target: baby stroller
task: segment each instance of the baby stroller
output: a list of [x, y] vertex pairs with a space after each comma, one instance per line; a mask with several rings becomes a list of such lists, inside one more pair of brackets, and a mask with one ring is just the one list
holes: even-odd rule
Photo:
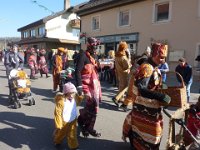
[[21, 108], [21, 105], [20, 100], [28, 100], [28, 102], [29, 106], [34, 105], [35, 105], [35, 100], [32, 96], [30, 86], [31, 88], [31, 83], [25, 71], [21, 70], [12, 69], [9, 76], [9, 99], [11, 104], [13, 104], [15, 109], [20, 108]]
[[74, 69], [70, 67], [69, 66], [66, 70], [62, 70], [60, 73], [60, 74], [59, 89], [61, 93], [63, 90], [63, 85], [68, 82], [70, 82], [74, 84], [75, 84], [74, 75], [75, 69]]

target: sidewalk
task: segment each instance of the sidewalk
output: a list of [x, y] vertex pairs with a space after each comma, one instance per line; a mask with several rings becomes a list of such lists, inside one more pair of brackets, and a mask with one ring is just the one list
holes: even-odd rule
[[[195, 76], [193, 76], [193, 82], [191, 88], [191, 94], [190, 103], [196, 103], [198, 98], [200, 95], [200, 81], [199, 77]], [[177, 80], [175, 75], [168, 75], [167, 80], [166, 82], [168, 86], [178, 86], [179, 84]], [[111, 83], [110, 85], [107, 81], [101, 81], [102, 86], [105, 87], [110, 87], [108, 88], [112, 89], [114, 95], [115, 92], [116, 94], [118, 90], [117, 91], [117, 87], [113, 87]], [[104, 89], [101, 90], [104, 92]]]
[[[200, 95], [200, 80], [198, 76], [193, 76], [193, 82], [191, 88], [191, 94], [190, 103], [196, 103], [198, 98]], [[168, 76], [167, 81], [167, 85], [169, 85], [172, 86], [170, 85], [177, 86], [178, 84], [177, 80], [175, 76], [175, 75], [171, 76]]]

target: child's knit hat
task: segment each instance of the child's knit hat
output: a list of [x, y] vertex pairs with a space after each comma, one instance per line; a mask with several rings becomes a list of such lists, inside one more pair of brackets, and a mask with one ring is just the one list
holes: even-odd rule
[[70, 82], [66, 82], [68, 83], [64, 84], [63, 88], [63, 92], [64, 94], [71, 93], [77, 93], [77, 90], [75, 86], [73, 86], [75, 85]]

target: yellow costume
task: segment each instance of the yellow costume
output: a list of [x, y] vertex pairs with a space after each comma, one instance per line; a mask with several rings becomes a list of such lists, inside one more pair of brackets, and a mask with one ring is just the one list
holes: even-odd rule
[[[65, 116], [64, 115], [64, 109], [68, 109], [67, 111], [73, 115], [73, 111], [75, 111], [76, 114], [76, 106], [79, 105], [83, 98], [83, 96], [79, 96], [76, 94], [75, 98], [71, 100], [66, 99], [62, 93], [58, 93], [55, 97], [55, 101], [56, 105], [54, 113], [54, 117], [55, 127], [56, 128], [54, 132], [54, 143], [57, 144], [61, 144], [62, 140], [66, 137], [68, 145], [70, 149], [74, 149], [78, 147], [79, 146], [77, 138], [77, 124], [76, 126], [77, 120], [77, 116], [74, 116], [75, 118], [71, 120], [70, 119], [71, 115]], [[68, 104], [67, 106], [65, 102], [72, 103], [70, 102], [74, 102], [76, 103], [72, 106], [72, 110]], [[70, 121], [68, 122], [64, 121], [66, 120], [66, 116]], [[69, 110], [68, 108], [69, 106]]]

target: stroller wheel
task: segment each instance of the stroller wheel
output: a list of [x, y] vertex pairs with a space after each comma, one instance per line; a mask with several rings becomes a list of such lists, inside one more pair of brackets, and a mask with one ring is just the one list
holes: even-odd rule
[[[18, 102], [15, 101], [14, 104], [14, 108], [17, 109], [19, 107]], [[20, 105], [21, 105], [21, 104], [20, 103]]]
[[32, 101], [33, 100], [29, 99], [29, 106], [32, 106]]
[[32, 98], [32, 105], [35, 105], [35, 100], [36, 99]]

